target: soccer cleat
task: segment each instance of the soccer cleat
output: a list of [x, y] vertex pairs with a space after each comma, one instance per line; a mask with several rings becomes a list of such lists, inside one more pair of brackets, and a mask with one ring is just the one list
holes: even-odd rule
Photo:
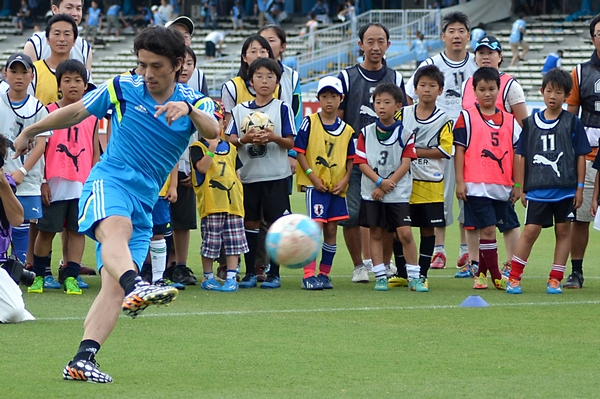
[[98, 363], [94, 360], [81, 360], [77, 361], [70, 361], [65, 367], [63, 371], [63, 380], [69, 380], [82, 381], [96, 383], [111, 383], [113, 380], [109, 375], [100, 371]]
[[557, 279], [551, 278], [548, 280], [546, 293], [549, 294], [562, 294], [561, 282]]
[[180, 264], [173, 266], [173, 268], [171, 280], [178, 283], [185, 285], [197, 285], [197, 280], [192, 271], [192, 270], [185, 265]]
[[369, 277], [367, 268], [364, 266], [360, 266], [354, 268], [352, 279], [351, 281], [354, 283], [368, 283], [369, 281]]
[[222, 287], [219, 283], [215, 278], [212, 278], [208, 279], [204, 279], [201, 283], [200, 287], [202, 290], [206, 290], [221, 291]]
[[388, 291], [388, 282], [386, 277], [381, 277], [376, 279], [374, 290], [381, 291]]
[[430, 265], [430, 269], [444, 269], [446, 265], [446, 254], [441, 252], [438, 252], [434, 254]]
[[236, 280], [237, 279], [229, 278], [231, 279], [226, 279], [221, 289], [222, 292], [234, 292], [239, 290], [239, 286]]
[[454, 277], [457, 278], [470, 278], [474, 277], [475, 273], [474, 269], [471, 264], [470, 262], [463, 266], [459, 272], [455, 273]]
[[323, 287], [323, 289], [333, 289], [333, 287], [331, 283], [331, 280], [329, 276], [323, 273], [319, 273], [316, 278], [322, 283]]
[[277, 276], [267, 275], [267, 279], [261, 284], [260, 288], [265, 289], [276, 289], [281, 287], [281, 281], [280, 277]]
[[461, 268], [465, 265], [469, 263], [469, 257], [468, 252], [464, 252], [466, 253], [459, 254], [459, 256], [457, 260], [457, 268]]
[[506, 286], [506, 292], [509, 294], [522, 294], [521, 281], [516, 279], [509, 279], [509, 280]]
[[60, 289], [62, 288], [61, 284], [57, 281], [56, 281], [52, 275], [49, 275], [44, 277], [44, 288], [47, 289]]
[[506, 277], [502, 276], [501, 279], [495, 279], [494, 281], [494, 285], [496, 289], [501, 290], [506, 290], [507, 284], [508, 284], [508, 280]]
[[385, 267], [386, 276], [388, 279], [392, 277], [397, 274], [397, 268], [391, 261], [390, 264], [386, 264]]
[[421, 292], [429, 292], [428, 286], [427, 285], [427, 281], [425, 277], [419, 277], [421, 278], [416, 278], [410, 279], [409, 277], [409, 285], [408, 287], [410, 291]]
[[408, 280], [402, 277], [397, 276], [393, 276], [389, 278], [388, 279], [388, 287], [392, 288], [397, 287], [407, 287], [408, 285]]
[[175, 299], [178, 293], [178, 289], [168, 286], [157, 286], [143, 281], [136, 284], [135, 289], [124, 298], [122, 308], [123, 312], [130, 317], [135, 318], [150, 305], [167, 305]]
[[564, 288], [569, 289], [579, 289], [583, 287], [584, 279], [583, 275], [577, 272], [573, 272], [572, 274], [568, 276], [567, 280], [563, 286]]
[[83, 264], [81, 264], [80, 271], [80, 275], [91, 275], [93, 276], [97, 274], [95, 269], [88, 267]]
[[250, 275], [246, 274], [239, 284], [239, 288], [253, 288], [257, 286], [257, 279], [256, 275]]
[[67, 295], [81, 295], [82, 293], [81, 289], [78, 284], [76, 279], [73, 277], [67, 277], [64, 282], [64, 289]]
[[167, 278], [162, 278], [164, 279], [160, 279], [154, 283], [156, 284], [154, 285], [170, 286], [175, 288], [179, 290], [185, 290], [185, 285], [178, 283], [176, 283], [171, 280]]
[[33, 283], [27, 290], [28, 293], [43, 293], [44, 287], [44, 278], [41, 276], [36, 276]]
[[476, 289], [488, 289], [487, 278], [483, 273], [480, 273], [479, 276], [475, 276], [474, 279], [474, 284], [473, 288]]
[[80, 275], [79, 274], [76, 278], [79, 288], [84, 289], [89, 289], [89, 285], [82, 279]]
[[316, 276], [311, 276], [303, 279], [301, 284], [301, 288], [305, 290], [323, 290], [323, 285], [321, 281], [318, 280]]
[[501, 274], [508, 279], [512, 266], [512, 261], [509, 260], [509, 261], [504, 262], [503, 266], [501, 270]]

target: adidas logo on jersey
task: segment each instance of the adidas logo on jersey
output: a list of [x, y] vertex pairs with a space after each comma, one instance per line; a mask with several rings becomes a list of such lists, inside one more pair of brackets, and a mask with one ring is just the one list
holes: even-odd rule
[[148, 112], [145, 107], [141, 105], [138, 105], [134, 107], [137, 111], [147, 114]]

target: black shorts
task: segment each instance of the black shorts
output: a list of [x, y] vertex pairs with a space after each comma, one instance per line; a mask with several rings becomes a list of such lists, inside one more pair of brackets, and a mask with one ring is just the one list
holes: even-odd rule
[[359, 226], [366, 227], [376, 226], [393, 231], [398, 227], [411, 226], [410, 208], [408, 203], [384, 203], [380, 201], [375, 201], [361, 200], [359, 215]]
[[215, 57], [216, 53], [216, 46], [214, 42], [210, 41], [206, 41], [205, 44], [205, 56], [210, 57]]
[[555, 202], [542, 202], [527, 200], [526, 215], [525, 225], [529, 224], [540, 225], [544, 228], [552, 227], [554, 223], [558, 224], [568, 222], [573, 218], [569, 216], [573, 211], [573, 198], [568, 198]]
[[496, 200], [484, 197], [467, 196], [467, 199], [464, 203], [464, 228], [472, 230], [475, 229], [482, 229], [491, 226], [495, 226], [499, 221], [503, 221], [506, 216], [508, 205], [508, 201], [504, 201]]
[[55, 233], [62, 232], [64, 228], [71, 231], [78, 231], [78, 207], [79, 199], [70, 199], [72, 200], [57, 201], [53, 202], [48, 206], [42, 205], [43, 218], [38, 219], [37, 225], [37, 229], [44, 232]]
[[410, 219], [411, 217], [413, 227], [421, 227], [425, 228], [430, 227], [445, 227], [444, 209], [444, 205], [443, 201], [438, 203], [410, 204]]
[[509, 201], [505, 218], [496, 224], [498, 229], [502, 233], [512, 230], [516, 228], [520, 227], [520, 223], [514, 207], [514, 204]]
[[244, 192], [244, 200], [245, 220], [250, 221], [260, 221], [262, 216], [269, 225], [278, 218], [286, 213], [291, 212], [288, 191], [289, 185], [287, 177], [283, 179], [243, 184]]
[[192, 230], [197, 229], [196, 196], [193, 187], [186, 187], [179, 183], [187, 177], [186, 173], [180, 172], [178, 174], [178, 181], [177, 192], [178, 196], [176, 202], [171, 204], [171, 226], [173, 230]]

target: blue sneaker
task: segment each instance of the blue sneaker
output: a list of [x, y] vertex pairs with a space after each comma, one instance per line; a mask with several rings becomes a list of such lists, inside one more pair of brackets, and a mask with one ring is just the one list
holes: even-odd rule
[[474, 276], [474, 269], [471, 264], [470, 262], [469, 262], [462, 267], [459, 272], [455, 273], [454, 277], [457, 278], [473, 278]]
[[44, 288], [47, 289], [62, 289], [61, 284], [56, 281], [52, 275], [50, 275], [44, 277]]
[[82, 279], [80, 275], [78, 275], [76, 279], [78, 284], [79, 288], [84, 289], [89, 289], [89, 285]]
[[237, 281], [234, 279], [229, 278], [231, 279], [226, 279], [221, 289], [222, 292], [233, 292], [238, 291], [239, 287]]
[[318, 278], [313, 275], [307, 278], [303, 278], [301, 286], [302, 289], [307, 290], [323, 290], [323, 287], [324, 288], [322, 283]]
[[558, 279], [551, 278], [548, 280], [546, 293], [549, 294], [562, 294], [562, 290], [561, 283]]
[[506, 287], [506, 293], [511, 294], [522, 294], [521, 281], [516, 279], [510, 279], [507, 284]]
[[222, 287], [215, 278], [210, 278], [212, 279], [203, 279], [203, 280], [201, 284], [201, 289], [206, 290], [221, 291]]
[[333, 287], [331, 283], [331, 280], [328, 275], [326, 275], [323, 273], [319, 273], [317, 277], [316, 278], [322, 283], [323, 289], [333, 289]]
[[260, 288], [267, 289], [273, 289], [280, 288], [281, 286], [281, 282], [280, 277], [276, 276], [267, 276], [267, 279], [262, 283]]
[[248, 274], [244, 276], [244, 278], [240, 281], [239, 286], [239, 288], [253, 288], [257, 286], [257, 276], [255, 275], [248, 275]]

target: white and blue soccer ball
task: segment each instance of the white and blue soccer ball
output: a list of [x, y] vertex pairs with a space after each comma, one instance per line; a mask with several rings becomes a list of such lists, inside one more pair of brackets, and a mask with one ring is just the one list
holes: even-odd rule
[[289, 214], [279, 218], [272, 224], [267, 233], [266, 238], [266, 249], [268, 254], [276, 263], [291, 268], [301, 268], [315, 260], [322, 246], [322, 234], [320, 226], [314, 221], [305, 215], [299, 214]]

